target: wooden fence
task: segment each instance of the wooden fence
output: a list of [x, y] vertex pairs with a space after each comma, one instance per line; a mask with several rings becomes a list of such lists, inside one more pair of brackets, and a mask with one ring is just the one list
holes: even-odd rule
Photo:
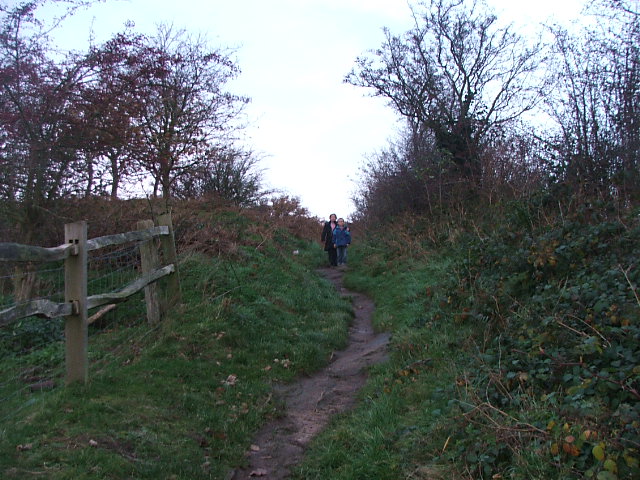
[[[37, 315], [52, 318], [65, 317], [65, 355], [67, 384], [78, 381], [86, 382], [88, 378], [88, 310], [106, 305], [111, 308], [144, 288], [148, 322], [157, 324], [166, 310], [181, 300], [175, 243], [170, 213], [158, 217], [157, 226], [150, 220], [141, 221], [136, 225], [139, 230], [87, 240], [87, 224], [83, 221], [65, 225], [65, 243], [57, 247], [48, 248], [10, 243], [0, 243], [0, 261], [41, 263], [64, 260], [64, 303], [58, 303], [45, 299], [38, 299], [15, 305], [0, 311], [0, 327], [21, 318]], [[130, 242], [140, 242], [140, 250], [142, 275], [119, 291], [87, 296], [88, 273], [88, 252], [110, 246], [121, 245]], [[157, 238], [160, 244], [165, 266], [159, 266]], [[163, 277], [168, 277], [161, 292], [155, 282]]]

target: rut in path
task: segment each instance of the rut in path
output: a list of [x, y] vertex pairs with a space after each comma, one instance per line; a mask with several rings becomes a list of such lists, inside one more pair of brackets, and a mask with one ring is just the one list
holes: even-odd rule
[[350, 328], [347, 348], [333, 354], [331, 363], [321, 371], [277, 389], [276, 393], [285, 405], [282, 417], [274, 420], [264, 426], [252, 440], [252, 449], [247, 453], [248, 467], [232, 472], [228, 478], [236, 480], [256, 478], [274, 480], [287, 478], [291, 468], [302, 460], [306, 446], [327, 424], [333, 415], [346, 411], [354, 405], [356, 394], [366, 381], [366, 367], [382, 362], [386, 359], [389, 333], [375, 334], [371, 322], [374, 304], [367, 296], [346, 290], [342, 283], [342, 271], [335, 269], [321, 269], [320, 273], [333, 282], [340, 294], [352, 298], [355, 317]]

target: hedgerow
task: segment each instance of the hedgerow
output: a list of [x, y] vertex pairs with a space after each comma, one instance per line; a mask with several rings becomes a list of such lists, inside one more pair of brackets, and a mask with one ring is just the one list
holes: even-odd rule
[[477, 327], [471, 361], [456, 390], [456, 407], [459, 411], [455, 449], [450, 450], [447, 459], [460, 458], [475, 478], [489, 478], [495, 474], [510, 474], [512, 478], [531, 478], [547, 471], [573, 478], [595, 478], [602, 480], [640, 477], [640, 311], [638, 259], [640, 255], [640, 226], [635, 214], [624, 218], [590, 223], [577, 219], [562, 221], [523, 233], [523, 229], [500, 228], [488, 236], [466, 234], [455, 246], [457, 261], [449, 285], [439, 286], [449, 290], [446, 304], [455, 322], [471, 322]]

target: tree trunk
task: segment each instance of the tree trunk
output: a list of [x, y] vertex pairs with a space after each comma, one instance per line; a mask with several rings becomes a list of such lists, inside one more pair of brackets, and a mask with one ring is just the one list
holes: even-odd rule
[[94, 180], [94, 163], [93, 158], [87, 157], [86, 161], [87, 167], [87, 185], [85, 191], [85, 197], [90, 197], [92, 193]]
[[120, 174], [118, 166], [118, 160], [119, 160], [117, 155], [109, 155], [111, 166], [112, 182], [111, 189], [111, 193], [110, 195], [113, 200], [117, 199], [118, 190], [120, 181]]

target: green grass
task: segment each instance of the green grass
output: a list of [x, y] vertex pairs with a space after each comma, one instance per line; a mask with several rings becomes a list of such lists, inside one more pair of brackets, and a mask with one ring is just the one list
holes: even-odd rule
[[[88, 385], [75, 385], [36, 395], [23, 390], [13, 404], [2, 406], [9, 414], [0, 424], [0, 470], [2, 478], [98, 479], [151, 478], [197, 479], [202, 478], [224, 478], [232, 467], [241, 465], [253, 433], [280, 410], [271, 393], [273, 385], [316, 370], [327, 363], [332, 350], [344, 347], [352, 315], [349, 301], [339, 298], [333, 287], [313, 271], [322, 253], [319, 247], [301, 242], [295, 246], [307, 250], [297, 257], [267, 245], [262, 249], [242, 249], [235, 261], [192, 255], [180, 262], [184, 303], [156, 329], [140, 324], [104, 332], [90, 339], [91, 357], [107, 360], [91, 366]], [[12, 360], [16, 369], [24, 358]]]
[[377, 329], [391, 331], [390, 361], [371, 369], [369, 382], [360, 394], [361, 401], [355, 410], [334, 420], [329, 428], [315, 440], [305, 462], [297, 469], [294, 479], [345, 479], [452, 478], [452, 467], [441, 456], [453, 431], [451, 420], [447, 415], [456, 387], [456, 380], [467, 365], [460, 346], [471, 327], [454, 322], [443, 312], [441, 302], [446, 303], [446, 292], [439, 287], [450, 266], [448, 257], [429, 258], [427, 262], [403, 261], [388, 263], [371, 247], [359, 245], [350, 250], [350, 267], [345, 283], [349, 288], [366, 292], [376, 303], [374, 323]]
[[639, 329], [638, 272], [636, 268], [640, 230], [635, 216], [620, 222], [563, 222], [523, 236], [517, 231], [493, 227], [493, 235], [462, 234], [452, 246], [410, 254], [384, 249], [384, 239], [352, 247], [346, 286], [367, 292], [376, 302], [375, 326], [392, 332], [391, 361], [373, 369], [357, 409], [334, 420], [332, 426], [315, 440], [295, 479], [358, 479], [371, 478], [478, 479], [482, 478], [539, 479], [631, 479], [640, 476]]
[[[368, 294], [375, 302], [374, 327], [392, 333], [389, 362], [372, 367], [355, 409], [340, 415], [313, 441], [306, 457], [293, 474], [294, 479], [550, 479], [589, 478], [601, 480], [638, 478], [640, 407], [634, 392], [639, 382], [637, 272], [639, 227], [632, 220], [626, 224], [565, 224], [522, 235], [505, 227], [493, 236], [460, 235], [455, 244], [439, 250], [413, 248], [410, 256], [384, 249], [381, 242], [360, 240], [351, 248], [344, 286]], [[318, 245], [297, 240], [281, 232], [271, 242], [255, 241], [257, 247], [239, 247], [228, 258], [193, 255], [182, 260], [181, 273], [184, 303], [154, 330], [140, 318], [139, 301], [130, 308], [137, 320], [101, 331], [90, 339], [92, 363], [89, 384], [40, 393], [22, 392], [0, 407], [13, 413], [0, 421], [0, 471], [2, 478], [173, 478], [177, 479], [224, 478], [232, 468], [241, 465], [254, 432], [283, 408], [271, 396], [274, 383], [287, 382], [325, 366], [331, 351], [345, 346], [352, 306], [314, 271], [326, 258]], [[54, 345], [23, 357], [7, 356], [0, 377], [22, 369], [28, 359], [55, 366], [62, 350]]]

